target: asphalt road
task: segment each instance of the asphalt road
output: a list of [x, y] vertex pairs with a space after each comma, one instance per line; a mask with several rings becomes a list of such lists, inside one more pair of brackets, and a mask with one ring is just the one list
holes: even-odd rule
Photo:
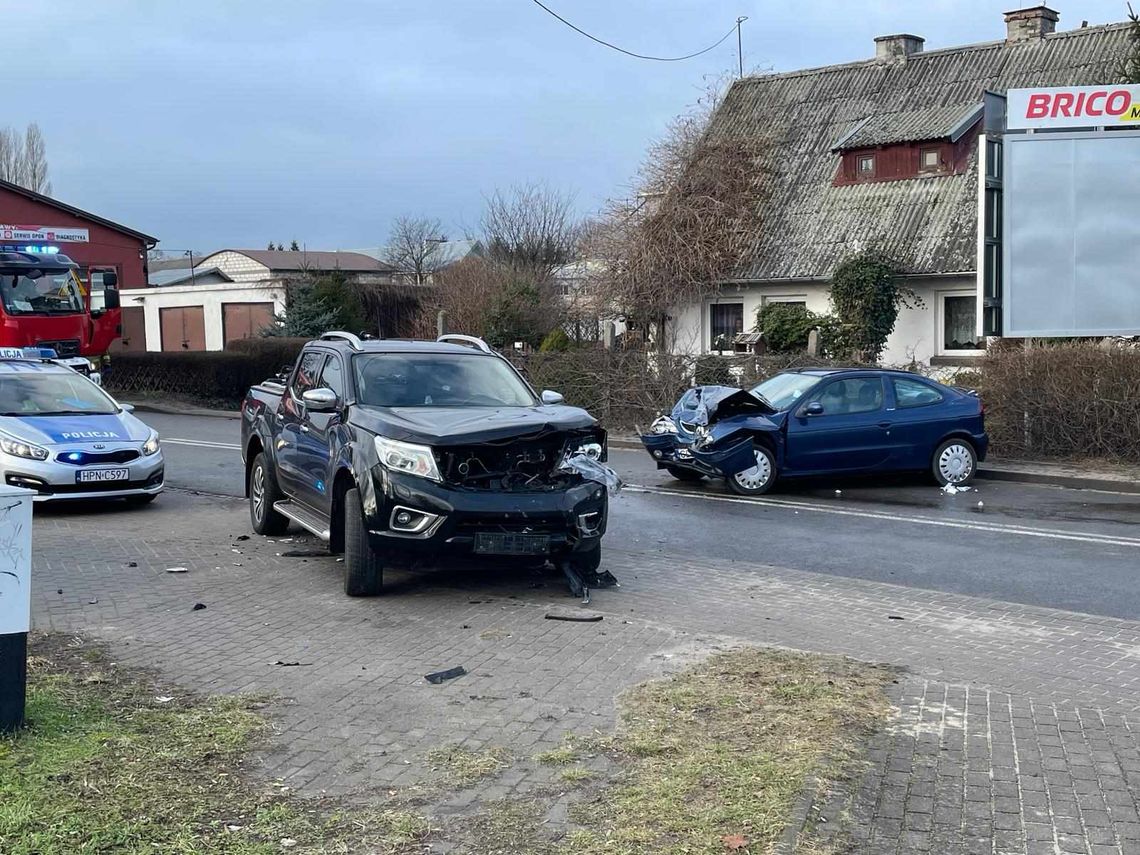
[[[1140, 618], [1140, 496], [980, 480], [973, 491], [950, 496], [918, 479], [831, 480], [781, 486], [776, 493], [756, 500], [737, 498], [715, 482], [683, 486], [657, 470], [644, 451], [611, 450], [611, 463], [629, 485], [613, 503], [606, 548], [644, 554], [648, 573], [655, 562], [678, 556], [741, 564], [741, 572], [758, 572], [748, 564], [772, 564], [801, 570], [1131, 619]], [[169, 486], [208, 493], [242, 495], [238, 420], [149, 414], [139, 416], [162, 433]]]

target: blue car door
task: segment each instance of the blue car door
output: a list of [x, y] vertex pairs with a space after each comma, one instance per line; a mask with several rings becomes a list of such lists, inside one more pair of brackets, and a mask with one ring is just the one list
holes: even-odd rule
[[947, 413], [945, 394], [934, 384], [919, 378], [892, 377], [889, 381], [893, 399], [893, 422], [892, 435], [896, 442], [896, 468], [920, 470], [930, 466], [934, 449], [954, 420], [954, 416]]
[[305, 391], [315, 388], [327, 355], [322, 351], [310, 350], [303, 355], [282, 397], [278, 412], [279, 429], [275, 449], [275, 455], [280, 486], [288, 496], [310, 504], [312, 496], [305, 488], [306, 475], [304, 469], [306, 450], [302, 447], [308, 440], [309, 426], [307, 422], [308, 416], [302, 397]]
[[863, 375], [836, 379], [824, 384], [789, 414], [785, 460], [785, 470], [799, 474], [872, 470], [884, 466], [891, 456], [891, 421], [885, 407], [885, 392], [880, 375]]

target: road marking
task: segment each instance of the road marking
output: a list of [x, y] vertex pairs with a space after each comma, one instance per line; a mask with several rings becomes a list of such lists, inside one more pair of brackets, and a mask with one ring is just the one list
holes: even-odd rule
[[1140, 538], [1115, 535], [1103, 535], [1095, 533], [1031, 527], [1012, 524], [939, 519], [877, 511], [858, 510], [847, 507], [836, 507], [784, 499], [735, 497], [632, 484], [627, 484], [626, 489], [653, 494], [718, 502], [786, 508], [811, 512], [914, 524], [1071, 541], [1111, 546], [1140, 547]]
[[223, 443], [201, 440], [162, 437], [161, 443], [165, 444], [182, 445], [223, 450], [240, 450], [240, 444]]

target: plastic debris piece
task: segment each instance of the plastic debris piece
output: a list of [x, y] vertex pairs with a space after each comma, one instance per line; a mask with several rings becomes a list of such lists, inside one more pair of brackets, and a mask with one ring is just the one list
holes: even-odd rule
[[465, 675], [468, 673], [463, 666], [458, 666], [453, 668], [425, 675], [424, 679], [430, 683], [438, 685], [445, 681], [457, 678]]
[[138, 563], [134, 561], [130, 561], [127, 566], [130, 568], [134, 568], [138, 567]]
[[239, 535], [234, 539], [237, 541], [246, 541], [250, 539], [250, 535], [242, 534], [244, 535]]
[[325, 557], [328, 553], [327, 551], [305, 550], [292, 550], [276, 554], [282, 557], [298, 557], [302, 558], [317, 557]]
[[226, 824], [226, 830], [230, 832], [234, 832], [241, 831], [244, 827], [240, 825]]
[[842, 495], [842, 491], [841, 489], [837, 489], [834, 491], [836, 496]]
[[88, 602], [88, 604], [93, 605], [98, 604], [99, 601], [98, 598], [91, 598]]
[[304, 667], [312, 665], [312, 663], [306, 663], [298, 661], [289, 661], [277, 660], [268, 664], [273, 666], [286, 667]]
[[282, 838], [279, 842], [282, 847], [287, 848], [291, 848], [297, 845], [297, 840], [290, 838]]
[[558, 471], [567, 472], [575, 472], [587, 480], [593, 481], [604, 485], [611, 496], [617, 495], [624, 485], [621, 479], [614, 469], [582, 452], [576, 452], [565, 457], [559, 465]]
[[165, 570], [166, 573], [177, 574], [187, 573], [189, 568], [183, 567], [170, 567]]
[[979, 501], [976, 506], [980, 509], [984, 508], [984, 503], [983, 501]]
[[946, 484], [941, 489], [944, 494], [953, 495], [960, 493], [968, 492], [972, 489], [968, 486], [959, 486], [952, 484]]
[[58, 588], [57, 590], [57, 594], [60, 595], [61, 595], [65, 592], [64, 591], [62, 588]]
[[196, 611], [200, 610], [204, 610], [208, 607], [204, 604], [199, 602], [193, 605], [192, 610]]
[[888, 615], [888, 620], [902, 621], [906, 619], [902, 616], [896, 615]]
[[165, 704], [170, 702], [175, 699], [171, 696], [155, 696], [155, 702], [161, 704]]
[[545, 619], [550, 620], [554, 620], [576, 622], [597, 622], [603, 620], [603, 615], [596, 612], [577, 610], [556, 610], [545, 613]]

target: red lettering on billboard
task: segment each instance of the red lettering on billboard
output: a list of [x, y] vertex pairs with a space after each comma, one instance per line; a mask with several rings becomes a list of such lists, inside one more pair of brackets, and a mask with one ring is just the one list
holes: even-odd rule
[[1095, 102], [1099, 99], [1102, 103], [1107, 97], [1108, 93], [1103, 91], [1097, 91], [1090, 94], [1086, 102], [1086, 113], [1090, 116], [1103, 116], [1103, 108], [1095, 108]]
[[1035, 119], [1044, 118], [1048, 115], [1049, 105], [1051, 99], [1049, 93], [1036, 93], [1030, 96], [1026, 114], [1026, 119]]
[[1053, 106], [1049, 116], [1054, 117], [1061, 116], [1068, 117], [1072, 117], [1071, 109], [1074, 101], [1074, 97], [1072, 93], [1061, 92], [1057, 94], [1053, 100]]
[[1105, 110], [1109, 115], [1116, 116], [1122, 115], [1128, 110], [1131, 105], [1131, 94], [1126, 90], [1117, 90], [1109, 94]]

